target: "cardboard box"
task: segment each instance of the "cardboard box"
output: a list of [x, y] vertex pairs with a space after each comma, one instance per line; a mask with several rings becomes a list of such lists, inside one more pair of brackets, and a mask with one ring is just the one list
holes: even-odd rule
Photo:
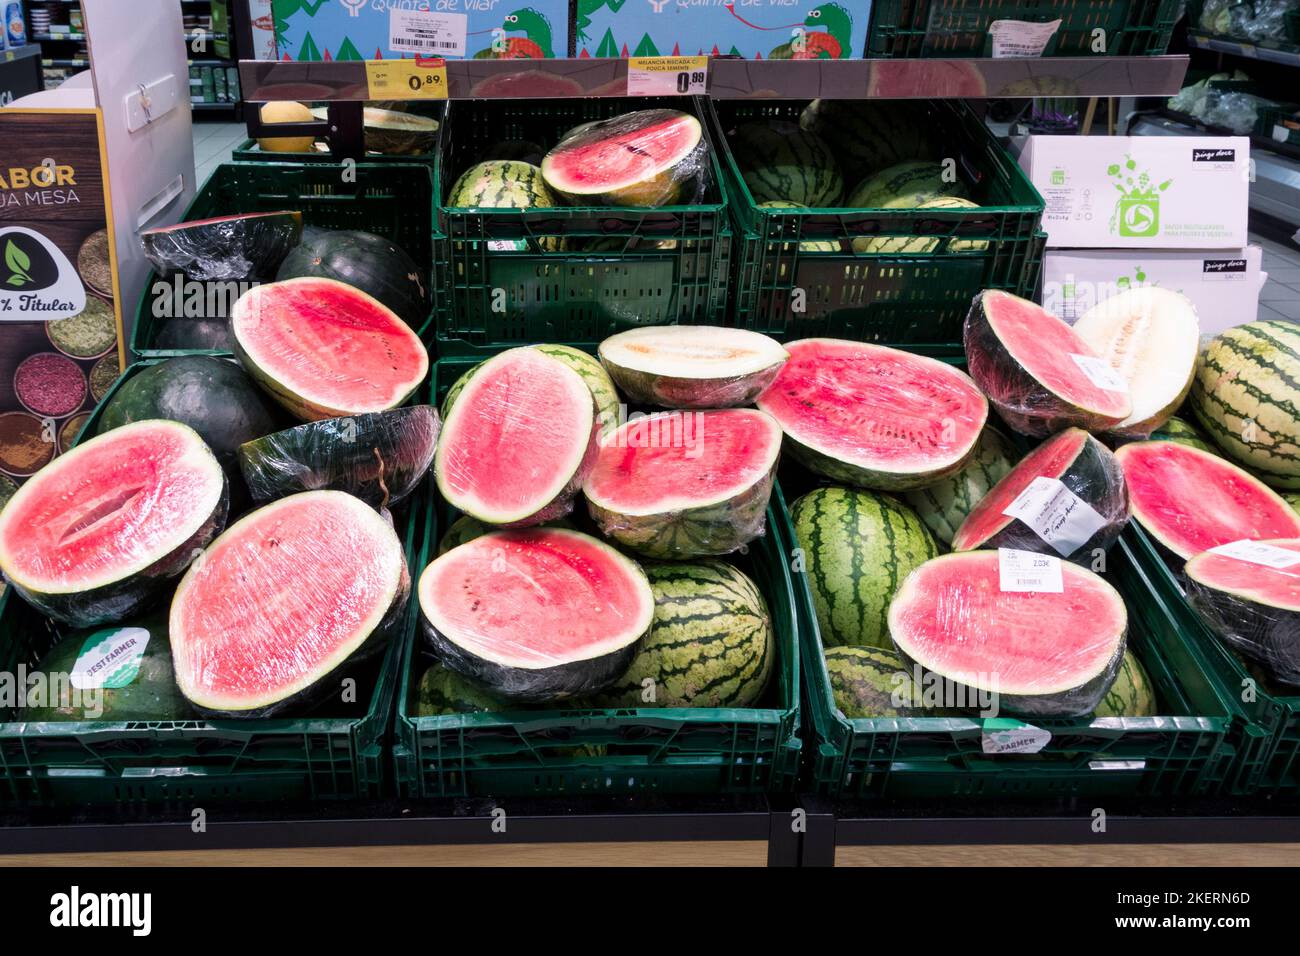
[[354, 0], [309, 4], [296, 0], [271, 0], [278, 31], [277, 58], [303, 61], [396, 58], [418, 54], [451, 58], [484, 57], [567, 57], [569, 42], [569, 6], [567, 0], [423, 0], [400, 3]]
[[1072, 323], [1093, 304], [1132, 286], [1155, 285], [1185, 294], [1194, 304], [1199, 317], [1202, 336], [1214, 335], [1230, 327], [1256, 320], [1260, 292], [1267, 274], [1261, 271], [1261, 248], [1253, 245], [1233, 250], [1163, 251], [1048, 250], [1044, 261], [1042, 302], [1045, 308]]
[[1243, 137], [1162, 137], [1030, 136], [1020, 152], [1020, 163], [1046, 201], [1043, 223], [1050, 247], [1090, 248], [1239, 249], [1246, 245], [1250, 167], [1249, 140]]
[[620, 3], [578, 1], [574, 54], [601, 57], [673, 55], [729, 55], [763, 59], [825, 57], [840, 59], [861, 58], [864, 53], [871, 10], [871, 2], [829, 3], [822, 0], [625, 0]]

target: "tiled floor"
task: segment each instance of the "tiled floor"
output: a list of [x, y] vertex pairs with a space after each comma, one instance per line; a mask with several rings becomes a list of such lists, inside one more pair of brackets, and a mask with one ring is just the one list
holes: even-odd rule
[[247, 139], [247, 130], [243, 123], [219, 123], [204, 121], [195, 121], [192, 128], [194, 145], [197, 187], [201, 187], [218, 164], [229, 159], [232, 149]]

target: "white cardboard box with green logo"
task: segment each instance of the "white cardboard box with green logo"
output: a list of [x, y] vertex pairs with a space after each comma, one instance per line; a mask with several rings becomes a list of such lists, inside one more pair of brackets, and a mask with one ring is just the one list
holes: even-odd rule
[[1204, 249], [1239, 249], [1246, 245], [1250, 168], [1249, 139], [1242, 137], [1180, 137], [1030, 136], [1021, 148], [1020, 163], [1046, 201], [1043, 222], [1050, 247]]

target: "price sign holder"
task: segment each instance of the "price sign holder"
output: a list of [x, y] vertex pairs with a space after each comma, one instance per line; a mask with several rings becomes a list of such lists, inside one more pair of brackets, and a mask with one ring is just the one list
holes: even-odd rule
[[633, 57], [628, 60], [627, 94], [633, 96], [707, 95], [708, 86], [708, 56], [659, 56], [655, 57]]

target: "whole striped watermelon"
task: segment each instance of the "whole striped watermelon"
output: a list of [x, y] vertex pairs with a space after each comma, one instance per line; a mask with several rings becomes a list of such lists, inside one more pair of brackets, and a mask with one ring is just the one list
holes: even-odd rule
[[1171, 417], [1159, 428], [1150, 435], [1150, 440], [1161, 440], [1172, 441], [1183, 444], [1218, 455], [1218, 449], [1207, 441], [1195, 427], [1184, 419], [1177, 417]]
[[990, 426], [982, 432], [971, 459], [957, 473], [928, 487], [906, 493], [905, 499], [938, 540], [949, 545], [957, 529], [970, 512], [998, 481], [1012, 469], [1017, 457], [1008, 439]]
[[838, 487], [825, 487], [814, 490], [793, 503], [791, 514], [824, 646], [831, 647], [844, 645], [890, 647], [887, 618], [890, 601], [908, 573], [939, 553], [934, 538], [915, 512], [892, 496]]
[[844, 183], [833, 153], [821, 138], [791, 123], [775, 122], [748, 123], [737, 129], [731, 142], [746, 185], [756, 202], [785, 201], [812, 207], [836, 206], [843, 197]]
[[907, 668], [894, 650], [878, 647], [832, 647], [825, 650], [824, 657], [835, 706], [849, 719], [907, 716], [911, 711], [916, 692]]
[[1275, 488], [1300, 489], [1300, 328], [1285, 320], [1262, 320], [1230, 328], [1211, 341], [1203, 350], [1188, 402], [1206, 433], [1229, 457]]
[[721, 561], [708, 559], [686, 562], [644, 564], [655, 599], [654, 622], [626, 673], [607, 690], [581, 701], [585, 706], [603, 707], [752, 707], [761, 699], [774, 667], [775, 649], [772, 624], [766, 602], [752, 580], [731, 565]]
[[[445, 205], [454, 208], [518, 208], [553, 207], [558, 205], [554, 195], [543, 179], [540, 168], [531, 164], [517, 161], [494, 160], [476, 164], [464, 171], [449, 190]], [[527, 239], [490, 240], [490, 248], [501, 251], [526, 251], [529, 247]], [[551, 236], [540, 240], [538, 244], [545, 251], [555, 251], [564, 247], [563, 237]]]
[[1154, 692], [1149, 677], [1131, 650], [1126, 650], [1116, 680], [1094, 712], [1094, 717], [1149, 717], [1158, 715], [1158, 708]]
[[873, 171], [905, 161], [926, 158], [932, 152], [922, 131], [926, 128], [916, 115], [914, 104], [898, 101], [817, 99], [809, 103], [800, 116], [800, 127], [819, 136], [836, 152], [844, 174], [851, 180]]
[[866, 178], [850, 194], [845, 205], [855, 208], [915, 208], [942, 196], [966, 196], [967, 186], [954, 174], [949, 174], [942, 163], [928, 160], [917, 160], [901, 163], [878, 172]]
[[486, 691], [466, 678], [438, 663], [429, 667], [422, 676], [415, 690], [415, 716], [419, 717], [487, 711], [495, 712], [522, 709], [522, 705], [510, 704]]
[[[853, 250], [858, 253], [926, 254], [936, 251], [944, 240], [938, 237], [920, 236], [883, 236], [873, 238], [859, 237], [852, 242]], [[958, 196], [942, 196], [922, 202], [918, 209], [961, 209], [978, 208], [978, 204]], [[946, 251], [955, 253], [964, 252], [981, 252], [988, 250], [989, 242], [985, 240], [970, 240], [952, 239], [945, 244]]]
[[1287, 503], [1298, 513], [1300, 513], [1300, 492], [1290, 492], [1282, 494], [1282, 496]]

